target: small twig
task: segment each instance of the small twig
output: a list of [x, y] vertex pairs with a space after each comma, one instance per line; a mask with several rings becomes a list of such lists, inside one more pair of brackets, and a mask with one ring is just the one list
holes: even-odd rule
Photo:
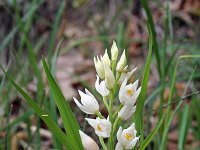
[[171, 105], [172, 104], [174, 104], [182, 100], [183, 101], [189, 99], [194, 95], [196, 95], [200, 94], [200, 91], [197, 91], [192, 93], [188, 95], [186, 95], [186, 96], [172, 102], [163, 106], [158, 108], [159, 109], [155, 109], [148, 111], [148, 112], [143, 114], [143, 116], [148, 115], [150, 113], [155, 112], [159, 110], [163, 109]]

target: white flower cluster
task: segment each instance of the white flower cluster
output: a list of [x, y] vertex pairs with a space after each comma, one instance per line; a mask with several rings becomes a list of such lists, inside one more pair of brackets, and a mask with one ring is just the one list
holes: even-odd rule
[[[125, 50], [123, 52], [117, 64], [118, 54], [118, 50], [117, 46], [114, 41], [111, 50], [111, 60], [106, 50], [104, 55], [99, 57], [100, 56], [94, 57], [94, 62], [97, 74], [96, 77], [95, 87], [97, 91], [101, 96], [104, 104], [108, 110], [109, 115], [106, 120], [99, 111], [99, 105], [95, 97], [85, 88], [85, 93], [81, 91], [78, 91], [81, 98], [81, 103], [74, 97], [74, 101], [77, 105], [84, 113], [89, 114], [93, 114], [97, 115], [97, 119], [85, 118], [88, 123], [94, 128], [96, 134], [101, 138], [111, 138], [109, 145], [115, 143], [111, 141], [116, 135], [115, 129], [118, 127], [118, 120], [127, 120], [132, 116], [136, 109], [136, 101], [141, 91], [141, 87], [138, 88], [138, 79], [133, 83], [128, 84], [128, 80], [138, 68], [134, 68], [132, 71], [128, 71], [128, 67], [127, 62]], [[136, 144], [139, 139], [136, 135], [137, 132], [135, 128], [135, 122], [131, 126], [123, 130], [121, 126], [119, 128], [117, 132], [117, 138], [118, 142], [114, 150], [133, 149]], [[97, 145], [93, 140], [84, 133], [80, 131], [80, 134], [84, 148], [87, 149], [99, 149]], [[118, 95], [119, 99], [120, 105], [113, 115], [113, 99], [117, 91], [119, 91]], [[86, 139], [90, 139], [91, 143], [96, 146], [92, 148], [88, 148], [88, 143], [87, 145]], [[116, 89], [119, 87], [119, 90]]]

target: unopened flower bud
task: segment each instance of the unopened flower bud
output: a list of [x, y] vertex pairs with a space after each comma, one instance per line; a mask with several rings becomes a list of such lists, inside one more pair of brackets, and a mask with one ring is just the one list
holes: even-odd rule
[[97, 144], [91, 137], [87, 135], [83, 132], [80, 130], [79, 131], [79, 132], [83, 146], [85, 150], [99, 150], [99, 148]]
[[118, 49], [116, 44], [114, 40], [113, 43], [113, 44], [111, 48], [111, 59], [112, 61], [116, 61], [118, 56]]
[[126, 66], [127, 61], [126, 57], [125, 50], [124, 50], [122, 55], [118, 63], [117, 64], [116, 70], [120, 72], [124, 71], [123, 70]]
[[94, 62], [97, 74], [98, 74], [101, 79], [104, 79], [105, 75], [104, 66], [103, 62], [100, 60], [98, 56], [97, 57], [96, 59], [94, 56]]
[[115, 78], [113, 73], [110, 68], [106, 65], [104, 65], [105, 73], [105, 80], [106, 86], [108, 89], [112, 89], [114, 86], [115, 82]]
[[111, 61], [108, 55], [107, 50], [106, 48], [106, 50], [102, 58], [101, 57], [102, 62], [110, 67], [111, 65]]

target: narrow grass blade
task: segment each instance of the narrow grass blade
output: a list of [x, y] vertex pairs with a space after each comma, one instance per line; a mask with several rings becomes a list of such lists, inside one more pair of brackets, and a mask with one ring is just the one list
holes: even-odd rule
[[60, 21], [61, 19], [62, 14], [66, 5], [67, 1], [62, 1], [62, 3], [61, 3], [58, 11], [56, 15], [55, 21], [53, 25], [52, 30], [50, 37], [49, 45], [48, 48], [48, 52], [49, 56], [48, 57], [50, 61], [51, 55], [52, 57], [55, 42], [57, 30], [58, 30]]
[[[13, 37], [14, 37], [18, 30], [18, 26], [15, 26], [10, 32], [4, 39], [0, 45], [0, 52], [7, 46]], [[38, 8], [44, 1], [45, 0], [42, 0], [38, 2], [38, 5], [35, 5], [31, 7], [27, 13], [23, 16], [22, 21], [23, 22], [27, 20], [31, 15], [32, 17], [32, 13], [33, 15]]]
[[79, 148], [79, 150], [83, 149], [83, 148], [79, 133], [80, 128], [76, 120], [72, 111], [71, 110], [69, 105], [66, 101], [59, 87], [53, 77], [46, 63], [44, 58], [43, 57], [42, 61], [45, 72], [48, 80], [49, 84], [51, 90], [55, 101], [58, 108], [60, 112], [65, 129], [67, 133], [67, 134]]
[[[56, 110], [56, 106], [53, 96], [52, 92], [50, 92], [50, 109], [51, 109], [50, 113], [54, 122], [57, 124], [58, 124], [58, 115]], [[60, 46], [62, 43], [63, 39], [61, 39], [58, 44], [55, 52], [52, 58], [51, 65], [51, 72], [53, 76], [56, 74], [56, 62], [58, 55], [60, 47]], [[54, 147], [61, 149], [62, 147], [62, 146], [58, 139], [53, 136], [53, 143]]]
[[196, 128], [195, 133], [198, 135], [196, 136], [199, 140], [200, 138], [200, 134], [197, 133], [200, 133], [200, 111], [199, 110], [200, 102], [198, 97], [193, 97], [192, 100], [192, 109], [194, 114], [193, 114], [196, 118], [197, 126], [197, 130]]
[[178, 141], [178, 150], [184, 150], [184, 145], [186, 144], [184, 144], [186, 139], [188, 128], [189, 121], [188, 123], [188, 121], [189, 117], [188, 119], [189, 115], [189, 105], [185, 105], [184, 107], [184, 111], [182, 115], [182, 118], [180, 122], [179, 138]]
[[[171, 109], [170, 105], [167, 109], [166, 116], [166, 123], [165, 125], [161, 143], [160, 150], [162, 150], [166, 149], [166, 145], [167, 135], [170, 125], [171, 122], [176, 113], [180, 107], [182, 103], [182, 101], [180, 101], [178, 105], [174, 111], [173, 115], [171, 115]], [[200, 58], [200, 55], [183, 55], [179, 57], [176, 63], [176, 65], [173, 72], [172, 82], [171, 83], [169, 96], [168, 101], [168, 106], [171, 103], [174, 90], [174, 88], [176, 80], [176, 74], [180, 60], [187, 58]], [[190, 77], [190, 81], [194, 74], [194, 70]], [[189, 84], [189, 82], [187, 83]], [[185, 91], [184, 92], [185, 94]]]
[[153, 48], [154, 48], [157, 62], [158, 70], [160, 78], [162, 78], [161, 62], [160, 58], [159, 49], [158, 51], [158, 46], [156, 38], [156, 34], [154, 26], [154, 24], [151, 11], [148, 5], [147, 0], [141, 0], [141, 3], [144, 9], [147, 16], [147, 22], [151, 30], [152, 34]]
[[142, 142], [140, 148], [138, 149], [142, 150], [146, 150], [145, 149], [151, 141], [158, 131], [162, 124], [165, 117], [165, 115], [163, 115], [163, 116], [159, 122], [157, 124], [153, 131], [150, 133], [149, 134], [146, 139]]
[[[19, 9], [18, 9], [16, 0], [14, 0], [16, 15], [17, 24], [18, 24], [20, 30], [23, 34], [22, 40], [24, 41], [24, 45], [26, 43], [28, 49], [29, 55], [29, 57], [30, 63], [38, 80], [37, 87], [37, 98], [40, 99], [43, 94], [43, 85], [42, 78], [39, 67], [38, 68], [36, 53], [35, 55], [33, 47], [29, 39], [28, 38], [28, 37], [25, 30], [24, 25], [21, 18], [20, 19], [20, 14]], [[29, 18], [28, 20], [30, 20]]]
[[142, 82], [142, 87], [141, 92], [137, 101], [137, 105], [135, 114], [134, 116], [134, 120], [136, 124], [136, 129], [140, 131], [141, 141], [143, 141], [143, 133], [144, 135], [143, 127], [143, 123], [142, 116], [143, 112], [144, 104], [146, 97], [147, 87], [149, 74], [151, 61], [152, 49], [152, 42], [153, 42], [151, 30], [149, 26], [148, 25], [149, 33], [149, 49], [147, 58], [144, 71]]
[[26, 112], [22, 115], [18, 117], [14, 120], [11, 122], [7, 124], [5, 128], [0, 128], [0, 132], [1, 131], [5, 130], [6, 127], [11, 127], [16, 125], [23, 121], [24, 121], [32, 115], [34, 114], [33, 110], [29, 110], [31, 111]]
[[173, 119], [180, 108], [183, 102], [184, 101], [180, 101], [176, 107], [172, 115], [171, 115], [166, 123], [164, 130], [164, 132], [162, 138], [160, 149], [161, 150], [165, 150], [166, 148], [166, 142], [168, 131], [168, 130]]
[[43, 111], [33, 99], [23, 90], [17, 85], [5, 71], [1, 66], [2, 69], [6, 77], [16, 89], [23, 97], [27, 103], [28, 103], [31, 108], [33, 108], [37, 115], [45, 122], [48, 127], [52, 132], [55, 136], [56, 135], [59, 140], [65, 145], [67, 149], [71, 150], [75, 150], [73, 149], [77, 148], [76, 145], [70, 137], [65, 135], [61, 129], [55, 124], [47, 113]]

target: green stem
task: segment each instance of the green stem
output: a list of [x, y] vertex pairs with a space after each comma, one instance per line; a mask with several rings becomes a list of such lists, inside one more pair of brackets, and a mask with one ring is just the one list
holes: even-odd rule
[[117, 127], [119, 121], [121, 121], [121, 118], [117, 117], [117, 118], [114, 123], [113, 126], [113, 133], [114, 133]]
[[113, 115], [113, 118], [116, 118], [116, 116], [123, 106], [123, 104], [120, 104]]
[[113, 111], [112, 113], [113, 107], [114, 94], [113, 90], [110, 90], [110, 94], [109, 109], [109, 118], [112, 125], [110, 136], [109, 141], [110, 150], [113, 150], [114, 148], [113, 133], [112, 135], [113, 131]]
[[106, 100], [106, 97], [103, 97], [103, 102], [107, 109], [108, 111], [109, 107], [108, 104]]
[[116, 60], [112, 62], [112, 71], [115, 75], [116, 69], [115, 71], [116, 67]]
[[98, 110], [95, 114], [101, 119], [105, 119], [104, 118]]
[[102, 146], [103, 150], [108, 150], [102, 137], [99, 137], [99, 140]]

